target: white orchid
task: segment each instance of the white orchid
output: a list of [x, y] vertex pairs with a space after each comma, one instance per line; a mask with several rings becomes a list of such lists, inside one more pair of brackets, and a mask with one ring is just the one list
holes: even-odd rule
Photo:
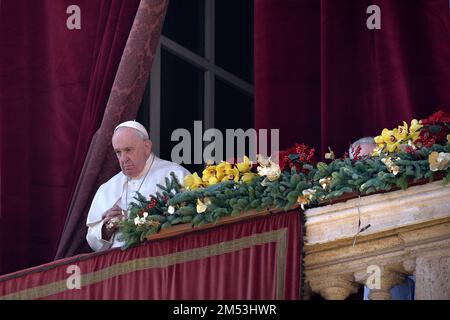
[[278, 180], [281, 174], [281, 170], [279, 165], [271, 160], [270, 158], [267, 158], [261, 155], [257, 155], [257, 158], [259, 165], [257, 168], [258, 175], [267, 177], [261, 183], [263, 186], [267, 185], [267, 180], [270, 181], [274, 181]]

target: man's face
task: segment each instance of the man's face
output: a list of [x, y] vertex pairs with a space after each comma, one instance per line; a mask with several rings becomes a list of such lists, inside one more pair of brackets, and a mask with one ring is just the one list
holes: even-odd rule
[[120, 165], [122, 172], [127, 176], [132, 178], [137, 176], [141, 173], [145, 166], [146, 161], [151, 153], [152, 146], [150, 140], [143, 140], [142, 138], [136, 130], [132, 128], [125, 128], [119, 128], [114, 134], [112, 140], [112, 144]]

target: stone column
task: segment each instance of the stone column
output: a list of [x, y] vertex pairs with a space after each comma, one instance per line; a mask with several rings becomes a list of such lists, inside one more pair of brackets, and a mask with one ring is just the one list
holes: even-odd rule
[[415, 300], [450, 300], [450, 252], [446, 255], [438, 256], [418, 257], [416, 260], [416, 279]]

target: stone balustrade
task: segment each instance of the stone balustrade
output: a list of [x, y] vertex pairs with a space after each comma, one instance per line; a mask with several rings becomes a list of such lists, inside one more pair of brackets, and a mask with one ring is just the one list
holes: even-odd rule
[[[305, 212], [306, 223], [305, 252], [305, 271], [307, 291], [318, 293], [326, 299], [341, 300], [356, 292], [361, 285], [371, 288], [369, 299], [391, 299], [390, 288], [403, 282], [408, 275], [416, 275], [415, 299], [450, 299], [450, 186], [444, 186], [442, 180], [402, 190], [360, 197], [343, 202], [310, 209]], [[370, 227], [356, 235], [358, 230], [370, 224]]]

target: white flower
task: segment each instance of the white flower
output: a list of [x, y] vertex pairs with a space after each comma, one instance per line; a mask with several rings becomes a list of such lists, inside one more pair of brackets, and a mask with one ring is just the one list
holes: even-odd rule
[[305, 210], [304, 204], [309, 204], [311, 200], [316, 192], [316, 190], [311, 188], [310, 189], [306, 189], [302, 191], [302, 193], [303, 195], [298, 197], [297, 202], [297, 203], [301, 205], [302, 210]]
[[170, 214], [174, 214], [175, 212], [175, 208], [173, 206], [169, 206], [168, 209], [168, 213]]
[[[265, 176], [269, 181], [273, 181], [277, 180], [280, 176], [281, 174], [281, 170], [278, 164], [277, 164], [269, 159], [271, 158], [265, 158], [265, 157], [261, 155], [257, 155], [257, 157], [259, 165], [257, 168], [258, 175], [263, 176]], [[262, 184], [263, 186], [267, 184], [266, 178]]]
[[134, 220], [134, 224], [136, 225], [140, 225], [140, 221], [139, 217], [136, 217]]
[[144, 221], [148, 216], [148, 212], [144, 212], [143, 215]]
[[197, 213], [202, 213], [206, 211], [207, 209], [207, 204], [202, 202], [200, 199], [197, 199], [197, 204], [196, 209]]
[[[399, 172], [400, 168], [396, 165], [395, 164], [391, 157], [387, 157], [389, 158], [383, 158], [379, 160], [384, 163], [387, 168], [389, 172], [394, 173], [392, 174], [397, 175]], [[400, 160], [400, 158], [396, 158], [395, 160]]]
[[450, 160], [450, 153], [446, 153], [442, 152], [439, 153], [434, 151], [429, 155], [429, 159], [430, 170], [432, 171], [445, 170], [448, 168]]

